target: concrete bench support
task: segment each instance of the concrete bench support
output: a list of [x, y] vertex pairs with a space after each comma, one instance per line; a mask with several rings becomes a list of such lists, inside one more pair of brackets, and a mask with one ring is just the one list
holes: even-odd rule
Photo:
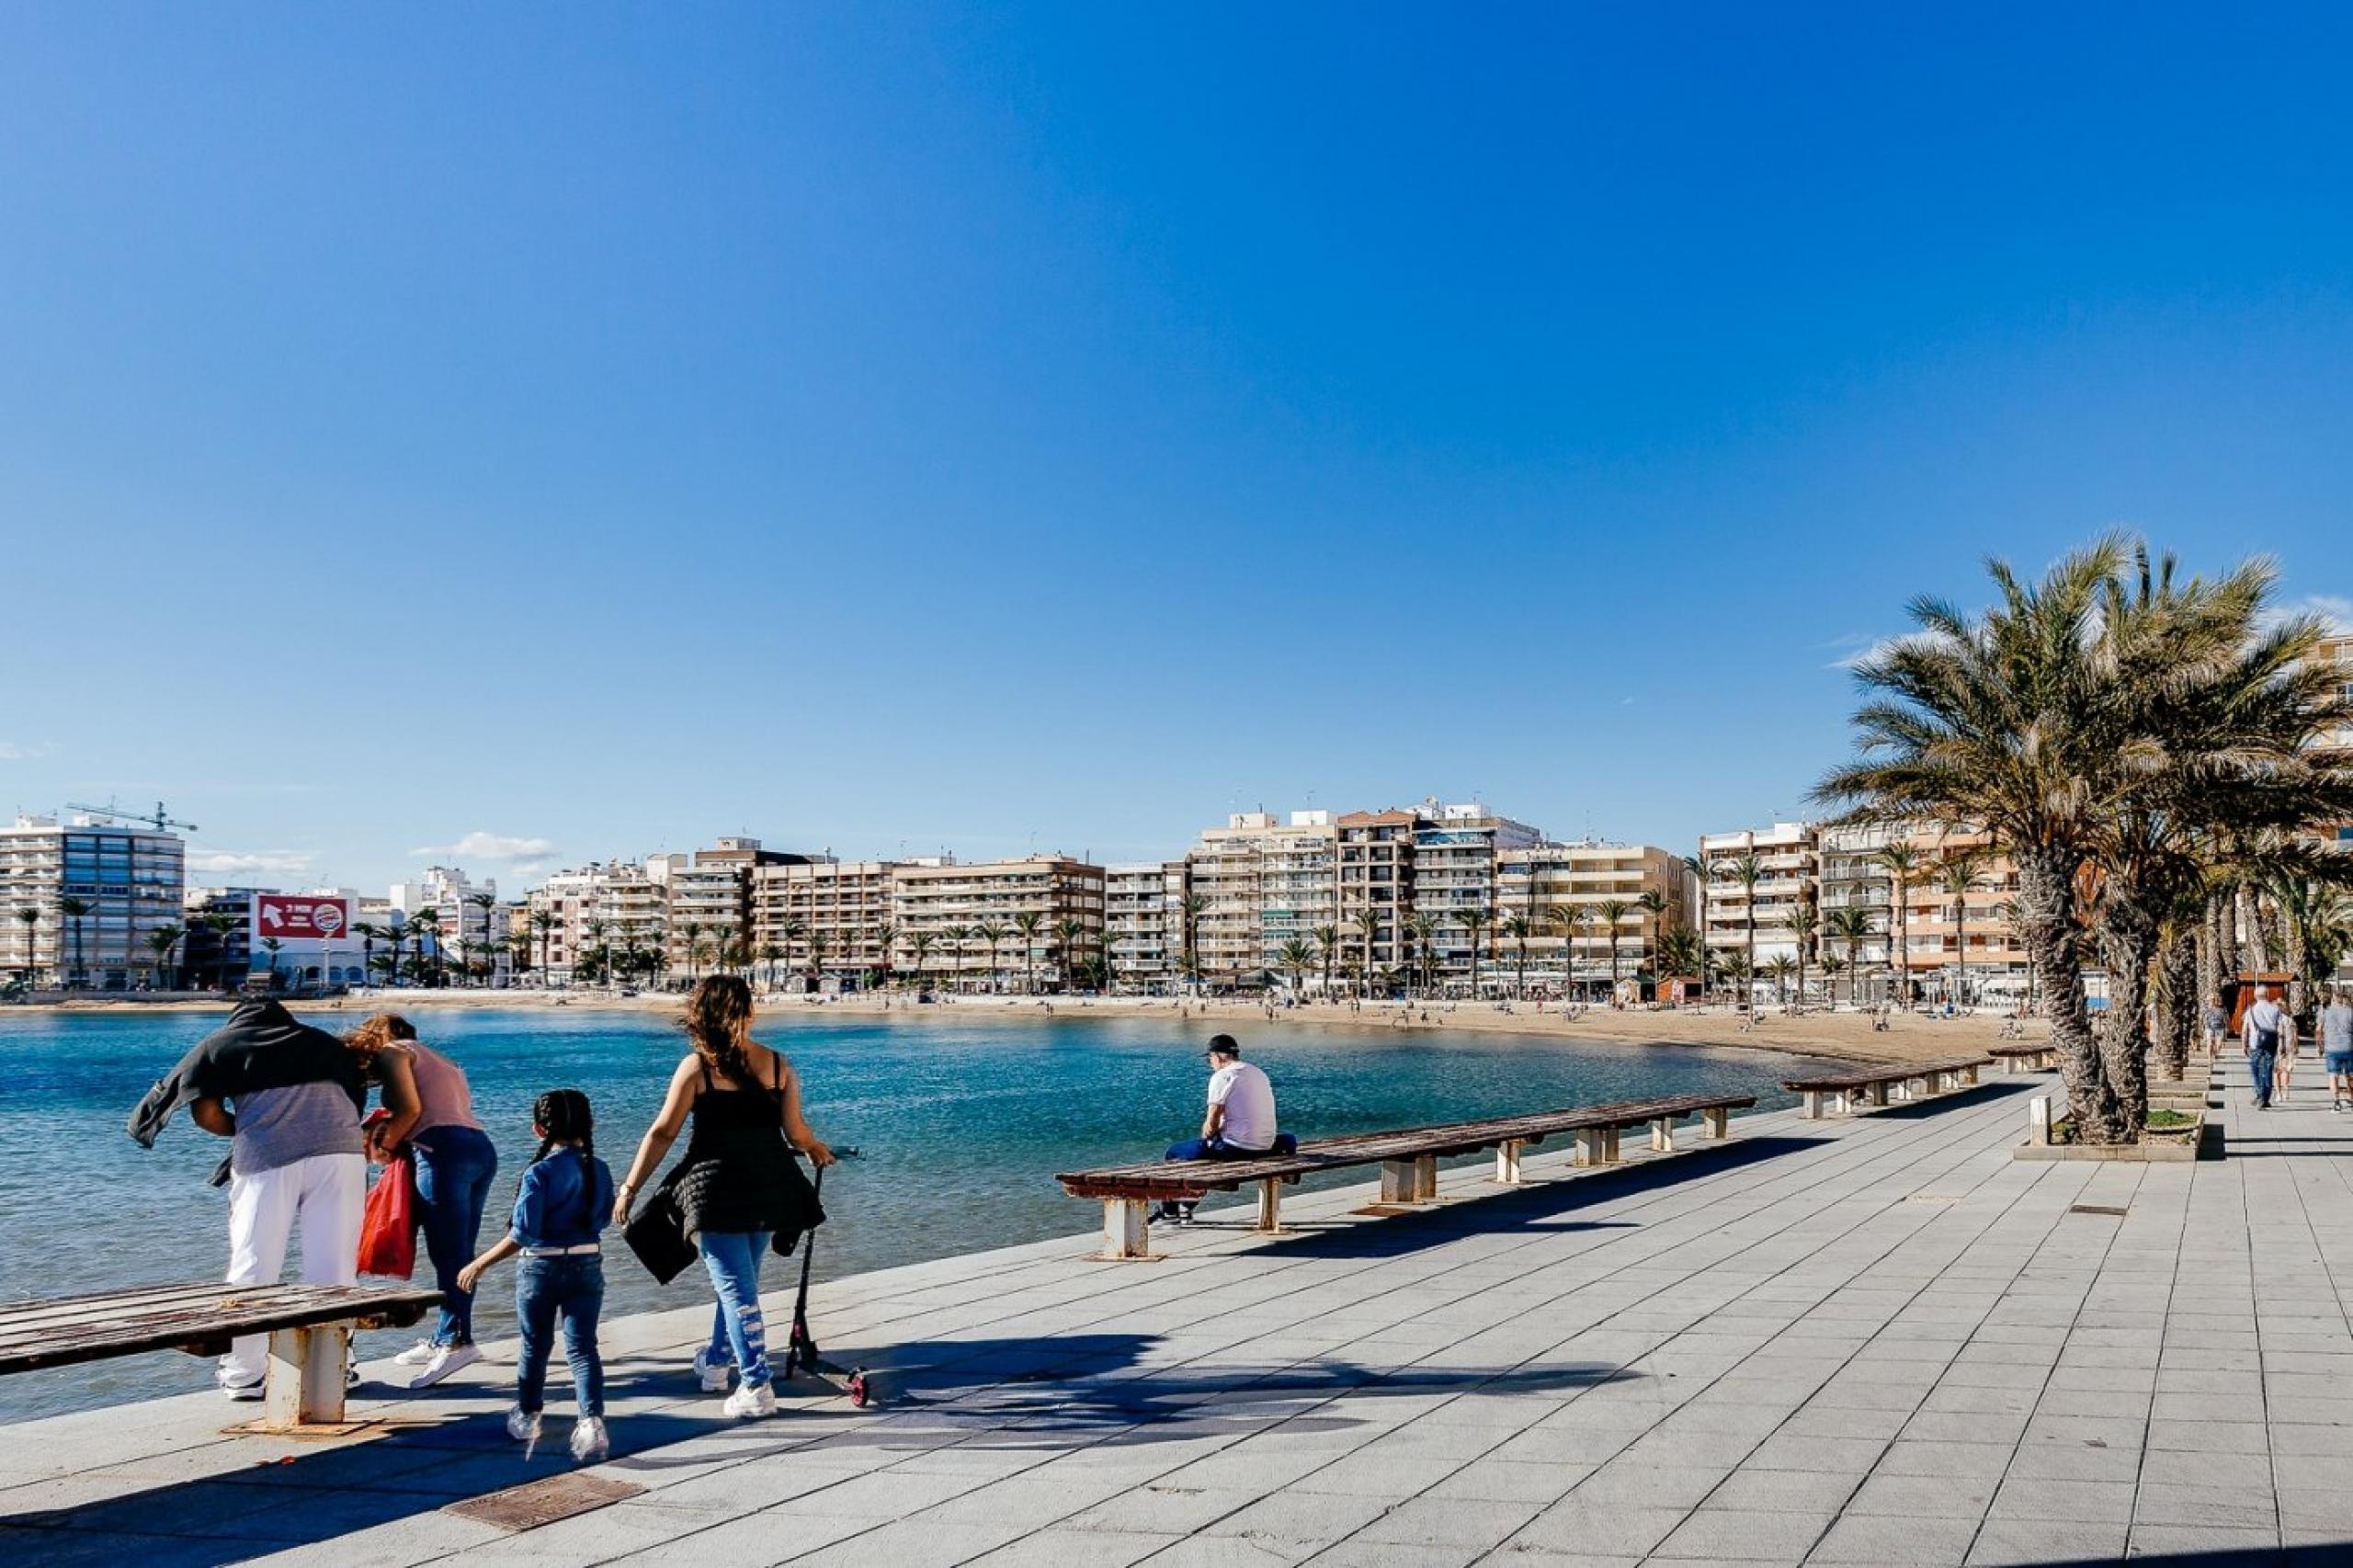
[[1280, 1177], [1270, 1177], [1259, 1182], [1256, 1229], [1263, 1233], [1277, 1233], [1280, 1230], [1279, 1218], [1280, 1195], [1283, 1183]]
[[1619, 1156], [1618, 1131], [1613, 1128], [1579, 1129], [1576, 1133], [1576, 1148], [1573, 1162], [1579, 1166], [1596, 1166], [1617, 1163]]
[[1874, 1107], [1886, 1107], [1889, 1103], [1889, 1085], [1883, 1082], [1868, 1086], [1866, 1093], [1869, 1103]]
[[1654, 1152], [1671, 1153], [1675, 1150], [1674, 1134], [1676, 1119], [1663, 1117], [1653, 1119], [1651, 1123], [1651, 1142]]
[[1104, 1257], [1117, 1260], [1145, 1259], [1151, 1256], [1147, 1202], [1143, 1199], [1120, 1198], [1104, 1199]]
[[269, 1335], [265, 1387], [263, 1425], [267, 1430], [287, 1431], [302, 1426], [335, 1425], [344, 1421], [349, 1327], [341, 1324], [279, 1329]]
[[1415, 1178], [1415, 1162], [1410, 1160], [1387, 1160], [1381, 1164], [1381, 1202], [1385, 1205], [1401, 1205], [1414, 1202]]
[[1809, 1088], [1803, 1092], [1803, 1104], [1802, 1118], [1808, 1119], [1822, 1119], [1824, 1116], [1824, 1092]]
[[1509, 1140], [1496, 1148], [1495, 1182], [1506, 1185], [1521, 1185], [1524, 1180], [1521, 1170], [1522, 1142]]
[[1722, 1140], [1729, 1137], [1729, 1112], [1727, 1108], [1719, 1107], [1707, 1109], [1702, 1113], [1708, 1136], [1712, 1139]]

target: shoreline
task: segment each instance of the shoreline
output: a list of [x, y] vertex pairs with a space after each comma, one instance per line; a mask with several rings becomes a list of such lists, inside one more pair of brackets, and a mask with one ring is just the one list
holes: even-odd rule
[[[1272, 1010], [1252, 1001], [1120, 997], [963, 996], [925, 1005], [896, 997], [864, 995], [821, 1000], [769, 996], [758, 1004], [762, 1021], [783, 1024], [796, 1017], [897, 1016], [1027, 1021], [1044, 1017], [1169, 1017], [1259, 1026], [1290, 1024], [1391, 1028], [1402, 1033], [1468, 1032], [1550, 1037], [1613, 1043], [1746, 1050], [1868, 1062], [1898, 1062], [1996, 1044], [2006, 1015], [1985, 1012], [1948, 1019], [1898, 1014], [1885, 1031], [1874, 1031], [1867, 1013], [1817, 1010], [1793, 1016], [1765, 1010], [1748, 1030], [1740, 1013], [1724, 1006], [1672, 1009], [1588, 1007], [1572, 1014], [1518, 1006], [1506, 1013], [1495, 1004], [1312, 1003]], [[678, 994], [658, 993], [627, 996], [585, 991], [451, 989], [359, 993], [306, 1006], [305, 1011], [430, 1010], [439, 1008], [516, 1011], [563, 1007], [599, 1011], [670, 1013], [681, 1005]], [[45, 1016], [218, 1011], [228, 1006], [219, 995], [140, 1000], [114, 997], [0, 1006], [0, 1018], [19, 1011]], [[2039, 1020], [2029, 1020], [2033, 1039], [2047, 1032]]]

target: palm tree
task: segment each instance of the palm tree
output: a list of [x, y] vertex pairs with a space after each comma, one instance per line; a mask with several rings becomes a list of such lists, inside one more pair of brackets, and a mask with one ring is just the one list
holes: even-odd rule
[[375, 943], [383, 933], [383, 927], [370, 922], [354, 921], [350, 927], [351, 931], [361, 937], [363, 946], [362, 961], [363, 971], [373, 971]]
[[549, 972], [552, 933], [560, 923], [551, 910], [540, 909], [532, 912], [529, 921], [529, 927], [538, 943], [540, 971], [543, 977]]
[[1909, 925], [1908, 892], [1911, 886], [1920, 881], [1927, 861], [1919, 848], [1904, 841], [1883, 846], [1872, 858], [1886, 872], [1890, 892], [1893, 938], [1890, 950], [1890, 966], [1894, 984], [1893, 1001], [1897, 1006], [1908, 1006], [1910, 998], [1908, 928]]
[[1952, 897], [1957, 963], [1953, 1002], [1955, 1006], [1966, 1006], [1968, 968], [1966, 942], [1966, 894], [1980, 885], [1991, 857], [1984, 847], [1970, 846], [1947, 849], [1935, 865], [1935, 873], [1944, 891]]
[[1528, 944], [1533, 926], [1526, 914], [1515, 912], [1502, 923], [1501, 934], [1514, 941], [1516, 956], [1515, 998], [1524, 1000], [1526, 973], [1528, 961]]
[[1574, 947], [1576, 934], [1583, 926], [1585, 915], [1582, 905], [1554, 904], [1546, 911], [1547, 923], [1561, 934], [1563, 941], [1563, 993], [1564, 996], [1572, 992], [1574, 985]]
[[1315, 962], [1315, 950], [1307, 941], [1298, 937], [1286, 939], [1279, 950], [1278, 960], [1279, 967], [1289, 975], [1292, 994], [1296, 997], [1301, 991], [1304, 971]]
[[915, 985], [919, 992], [926, 988], [927, 958], [935, 943], [934, 933], [918, 929], [912, 937], [910, 943], [915, 976]]
[[684, 943], [689, 969], [688, 980], [691, 985], [699, 980], [698, 970], [700, 938], [706, 927], [700, 921], [689, 919], [681, 923], [679, 928]]
[[227, 954], [228, 936], [241, 925], [236, 917], [220, 912], [209, 912], [198, 917], [198, 923], [203, 925], [210, 934], [221, 953], [218, 979], [222, 990], [227, 991]]
[[1322, 993], [1325, 1000], [1329, 1001], [1333, 994], [1333, 970], [1338, 949], [1338, 930], [1336, 926], [1328, 924], [1315, 927], [1312, 934], [1316, 943], [1321, 961], [1323, 984]]
[[1630, 901], [1614, 897], [1602, 900], [1595, 906], [1607, 934], [1610, 973], [1610, 994], [1613, 1006], [1618, 999], [1620, 972], [1620, 929], [1623, 921], [1635, 906]]
[[1819, 916], [1814, 905], [1802, 895], [1800, 903], [1791, 912], [1790, 923], [1795, 948], [1795, 1006], [1802, 1010], [1808, 957], [1815, 938]]
[[1659, 944], [1659, 960], [1662, 979], [1667, 976], [1688, 976], [1704, 981], [1705, 958], [1699, 934], [1688, 926], [1679, 924], [1671, 927], [1661, 937]]
[[420, 974], [426, 967], [429, 953], [432, 971], [438, 976], [444, 969], [438, 910], [428, 907], [418, 910], [409, 916], [407, 923], [415, 934], [417, 961]]
[[961, 978], [964, 945], [972, 939], [971, 926], [960, 924], [945, 927], [939, 935], [949, 948], [949, 988], [953, 992]]
[[1756, 972], [1755, 951], [1756, 928], [1756, 888], [1766, 873], [1762, 860], [1752, 850], [1718, 864], [1719, 878], [1740, 883], [1744, 893], [1745, 938], [1744, 953], [1744, 965], [1746, 980], [1744, 983], [1745, 1010], [1753, 1021], [1755, 1015], [1754, 978]]
[[1777, 999], [1785, 1009], [1790, 1004], [1790, 982], [1799, 968], [1796, 960], [1790, 953], [1776, 954], [1769, 961], [1766, 971], [1775, 982]]
[[886, 917], [875, 926], [875, 937], [880, 952], [881, 984], [886, 988], [891, 984], [895, 965], [895, 946], [902, 930], [897, 923]]
[[1470, 943], [1470, 994], [1475, 1000], [1479, 994], [1480, 969], [1480, 939], [1482, 932], [1491, 924], [1492, 916], [1488, 909], [1475, 906], [1457, 913], [1456, 919], [1464, 928]]
[[1007, 933], [1004, 926], [993, 918], [975, 923], [974, 936], [985, 944], [988, 955], [988, 988], [992, 994], [1000, 991], [997, 976], [997, 951]]
[[824, 980], [825, 958], [829, 944], [826, 931], [821, 926], [813, 926], [808, 938], [811, 965], [810, 976], [812, 990], [821, 990]]
[[789, 966], [792, 961], [791, 949], [803, 941], [809, 929], [807, 922], [801, 915], [789, 914], [775, 922], [772, 930], [786, 950], [785, 960]]
[[185, 933], [181, 926], [167, 924], [149, 931], [144, 939], [155, 955], [159, 988], [168, 990], [176, 988], [161, 983], [171, 966], [171, 955]]
[[[607, 946], [607, 937], [610, 928], [608, 922], [600, 916], [591, 916], [584, 923], [583, 930], [586, 945], [590, 950], [602, 949]], [[631, 955], [631, 965], [633, 969], [636, 949], [637, 933], [633, 925], [624, 926], [621, 931], [624, 950]], [[580, 954], [577, 950], [574, 954], [575, 966]], [[608, 981], [611, 978], [608, 965]]]
[[1738, 950], [1715, 953], [1714, 960], [1718, 972], [1725, 986], [1746, 999], [1743, 1007], [1754, 1018], [1753, 1006], [1754, 1000], [1753, 982], [1756, 972], [1745, 955]]
[[1849, 977], [1849, 1002], [1856, 1003], [1860, 976], [1859, 949], [1862, 943], [1876, 934], [1871, 909], [1863, 905], [1846, 905], [1830, 911], [1825, 933], [1830, 940], [1845, 945], [1846, 965]]
[[15, 913], [15, 917], [22, 927], [22, 937], [24, 955], [23, 971], [28, 983], [32, 980], [35, 968], [37, 928], [42, 914], [37, 906], [18, 906]]
[[1438, 956], [1435, 939], [1438, 926], [1436, 915], [1427, 911], [1417, 911], [1406, 922], [1406, 958], [1418, 954], [1422, 975], [1422, 990], [1426, 995], [1435, 990]]
[[534, 937], [527, 923], [510, 929], [506, 944], [512, 972], [518, 979], [527, 979], [534, 970]]
[[1354, 915], [1353, 922], [1358, 928], [1358, 935], [1364, 948], [1363, 965], [1365, 984], [1369, 988], [1374, 965], [1373, 951], [1381, 932], [1381, 917], [1377, 908], [1369, 906]]
[[267, 955], [267, 969], [270, 989], [275, 992], [278, 957], [282, 948], [282, 941], [274, 936], [262, 938], [261, 945]]
[[486, 966], [492, 962], [492, 955], [496, 949], [490, 945], [496, 939], [492, 928], [492, 915], [498, 906], [498, 900], [494, 893], [479, 892], [466, 895], [463, 902], [480, 912], [483, 933], [479, 948]]
[[1633, 903], [1645, 917], [1647, 926], [1646, 947], [1649, 952], [1655, 954], [1658, 943], [1664, 933], [1665, 917], [1670, 904], [1665, 893], [1655, 888], [1644, 891]]
[[1055, 923], [1054, 931], [1062, 956], [1062, 982], [1064, 992], [1081, 988], [1077, 983], [1084, 959], [1082, 947], [1087, 929], [1084, 922], [1074, 917], [1066, 916]]
[[1198, 989], [1200, 974], [1198, 942], [1198, 923], [1199, 915], [1207, 909], [1209, 902], [1205, 895], [1188, 892], [1178, 902], [1183, 926], [1183, 967]]
[[1022, 943], [1025, 970], [1025, 994], [1035, 994], [1035, 972], [1036, 939], [1043, 923], [1043, 915], [1034, 911], [1022, 911], [1014, 919], [1014, 929]]
[[72, 922], [73, 971], [69, 978], [68, 989], [75, 989], [86, 986], [87, 979], [84, 960], [84, 919], [94, 911], [94, 906], [90, 902], [75, 896], [66, 895], [57, 900], [60, 915]]

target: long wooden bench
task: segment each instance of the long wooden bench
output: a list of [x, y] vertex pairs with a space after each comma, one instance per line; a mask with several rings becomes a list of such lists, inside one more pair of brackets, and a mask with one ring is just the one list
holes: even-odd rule
[[1841, 1114], [1854, 1111], [1859, 1096], [1874, 1108], [1889, 1105], [1892, 1090], [1898, 1100], [1914, 1101], [1978, 1082], [1978, 1070], [1993, 1063], [1991, 1054], [1974, 1053], [1782, 1081], [1784, 1089], [1802, 1095], [1806, 1119], [1823, 1119], [1826, 1106]]
[[1672, 1153], [1676, 1126], [1689, 1116], [1701, 1117], [1712, 1139], [1728, 1137], [1728, 1113], [1755, 1105], [1755, 1096], [1694, 1094], [1340, 1137], [1303, 1143], [1292, 1154], [1138, 1164], [1056, 1175], [1069, 1196], [1103, 1201], [1106, 1259], [1150, 1258], [1148, 1208], [1154, 1202], [1188, 1202], [1255, 1183], [1259, 1192], [1256, 1230], [1278, 1232], [1281, 1187], [1320, 1172], [1379, 1165], [1382, 1205], [1407, 1206], [1436, 1201], [1438, 1160], [1495, 1149], [1496, 1182], [1519, 1184], [1522, 1150], [1563, 1132], [1576, 1135], [1575, 1165], [1600, 1166], [1619, 1160], [1619, 1133], [1628, 1128], [1650, 1126], [1654, 1150]]
[[73, 1297], [27, 1301], [0, 1306], [0, 1375], [163, 1350], [210, 1357], [225, 1354], [233, 1338], [256, 1333], [269, 1335], [261, 1428], [279, 1432], [343, 1422], [347, 1353], [356, 1329], [412, 1325], [441, 1301], [439, 1291], [396, 1287], [199, 1283], [155, 1286]]
[[2047, 1041], [1997, 1044], [1987, 1049], [1989, 1056], [2002, 1063], [2006, 1075], [2054, 1068], [2057, 1062], [2056, 1048]]

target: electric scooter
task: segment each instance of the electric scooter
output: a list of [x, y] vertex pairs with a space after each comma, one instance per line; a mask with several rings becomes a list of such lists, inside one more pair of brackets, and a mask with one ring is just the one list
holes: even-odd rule
[[[786, 1358], [786, 1373], [802, 1372], [840, 1381], [853, 1407], [864, 1408], [875, 1402], [876, 1392], [870, 1377], [863, 1367], [844, 1368], [822, 1358], [808, 1324], [807, 1310], [816, 1233], [814, 1229], [802, 1238], [802, 1262]], [[857, 1158], [859, 1153], [855, 1147], [834, 1151], [837, 1158]], [[823, 1168], [813, 1174], [816, 1193], [822, 1198]]]

